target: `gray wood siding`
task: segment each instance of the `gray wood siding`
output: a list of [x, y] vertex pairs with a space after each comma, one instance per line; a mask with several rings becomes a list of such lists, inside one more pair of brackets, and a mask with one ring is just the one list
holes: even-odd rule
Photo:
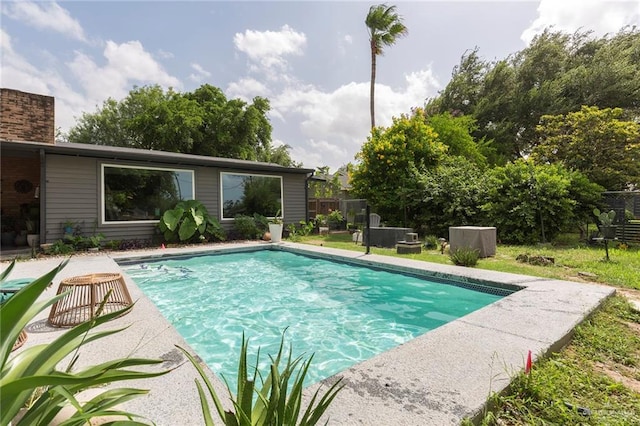
[[[153, 238], [156, 226], [154, 223], [128, 223], [106, 224], [100, 223], [101, 213], [101, 163], [131, 165], [138, 165], [142, 167], [169, 167], [165, 164], [157, 165], [152, 163], [112, 160], [49, 154], [46, 159], [45, 235], [41, 236], [42, 242], [53, 242], [63, 237], [63, 222], [70, 220], [80, 224], [83, 235], [88, 236], [94, 234], [94, 224], [99, 221], [95, 233], [103, 233], [106, 240], [129, 240], [133, 239], [148, 240]], [[175, 166], [175, 168], [193, 169], [195, 173], [195, 197], [204, 204], [210, 215], [221, 220], [220, 194], [220, 172], [252, 173], [239, 169], [222, 169], [211, 167], [196, 166], [192, 167]], [[297, 223], [302, 220], [306, 220], [306, 176], [302, 174], [291, 174], [259, 173], [264, 175], [283, 176], [284, 219], [286, 223]], [[223, 226], [228, 229], [233, 228], [233, 221], [224, 221]]]
[[219, 192], [219, 170], [214, 168], [200, 167], [195, 169], [195, 187], [196, 199], [203, 203], [209, 214], [211, 216], [219, 220], [221, 215], [220, 209]]
[[97, 163], [95, 159], [78, 157], [51, 155], [46, 157], [46, 170], [45, 229], [45, 235], [40, 237], [43, 242], [53, 242], [63, 237], [63, 223], [68, 220], [74, 221], [81, 225], [84, 233], [88, 235], [92, 234], [94, 221], [98, 218]]
[[306, 221], [307, 219], [306, 211], [307, 201], [305, 188], [306, 186], [306, 176], [302, 174], [287, 174], [283, 176], [284, 220], [285, 223], [298, 223], [302, 220]]

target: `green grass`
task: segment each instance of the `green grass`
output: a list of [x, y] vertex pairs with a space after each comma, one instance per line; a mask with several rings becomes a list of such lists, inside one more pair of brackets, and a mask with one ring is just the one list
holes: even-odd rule
[[[576, 329], [572, 342], [560, 352], [538, 360], [529, 375], [519, 374], [513, 378], [510, 389], [505, 395], [489, 395], [489, 401], [494, 409], [486, 413], [480, 421], [484, 425], [580, 425], [623, 426], [640, 425], [640, 313], [634, 310], [623, 296], [616, 295], [605, 301], [602, 307]], [[533, 246], [498, 245], [496, 256], [479, 260], [476, 268], [575, 281], [591, 281], [620, 288], [640, 289], [640, 251], [638, 247], [609, 249], [610, 261], [605, 261], [604, 246], [582, 246], [574, 236], [564, 236], [561, 243]], [[365, 248], [352, 242], [349, 234], [331, 234], [327, 236], [310, 236], [300, 239], [304, 243], [364, 252]], [[448, 255], [436, 250], [423, 250], [422, 254], [398, 255], [395, 250], [372, 247], [371, 253], [452, 265]], [[555, 262], [550, 266], [539, 266], [518, 262], [515, 258], [521, 254], [552, 257]], [[582, 415], [577, 408], [586, 408], [591, 411], [589, 416]], [[472, 424], [468, 419], [462, 424]]]
[[[570, 345], [562, 351], [535, 363], [530, 374], [520, 374], [513, 379], [509, 393], [505, 395], [494, 395], [489, 399], [499, 409], [485, 415], [480, 424], [487, 425], [505, 424], [524, 425], [570, 424], [599, 425], [640, 425], [640, 394], [602, 373], [603, 367], [631, 380], [639, 380], [637, 369], [628, 367], [637, 366], [640, 361], [640, 338], [629, 324], [640, 324], [640, 314], [632, 310], [627, 301], [622, 296], [614, 296], [605, 302], [599, 311], [577, 328], [575, 337]], [[576, 407], [587, 408], [591, 413], [588, 417], [580, 413]]]
[[[572, 245], [558, 245], [520, 246], [498, 245], [496, 256], [478, 260], [477, 268], [557, 279], [577, 281], [591, 281], [623, 288], [640, 289], [640, 251], [639, 247], [621, 248], [609, 248], [610, 261], [606, 261], [604, 247], [580, 245], [565, 235], [562, 242], [568, 242]], [[353, 243], [349, 234], [342, 233], [323, 236], [312, 235], [300, 238], [300, 242], [310, 244], [356, 251], [365, 253], [365, 247]], [[394, 249], [371, 247], [371, 253], [376, 254], [414, 259], [423, 261], [446, 264], [452, 264], [447, 253], [441, 254], [439, 250], [423, 250], [421, 254], [398, 255]], [[555, 264], [551, 266], [538, 266], [516, 261], [518, 254], [547, 256], [555, 258]]]

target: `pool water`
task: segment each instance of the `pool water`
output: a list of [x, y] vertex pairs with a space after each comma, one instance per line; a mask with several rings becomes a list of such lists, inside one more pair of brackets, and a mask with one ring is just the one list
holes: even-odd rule
[[284, 329], [287, 352], [291, 344], [293, 356], [314, 354], [305, 384], [314, 383], [496, 301], [502, 297], [451, 285], [428, 281], [417, 277], [306, 256], [285, 251], [261, 250], [259, 251], [180, 258], [128, 265], [123, 268], [212, 370], [226, 379], [233, 390], [236, 386], [237, 365], [243, 331], [249, 339], [249, 365], [255, 365], [256, 353], [260, 346], [260, 368], [265, 370], [269, 363], [268, 354], [276, 355]]

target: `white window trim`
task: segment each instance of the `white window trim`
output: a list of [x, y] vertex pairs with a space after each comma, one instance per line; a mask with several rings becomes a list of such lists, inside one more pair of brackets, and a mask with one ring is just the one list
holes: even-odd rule
[[[280, 179], [280, 217], [284, 218], [284, 195], [283, 176], [279, 175], [273, 175], [252, 173], [240, 172], [220, 172], [220, 213], [221, 221], [235, 221], [235, 218], [224, 217], [224, 193], [223, 186], [224, 182], [223, 175], [233, 175], [250, 176], [263, 177], [276, 178]], [[267, 217], [267, 219], [273, 219], [276, 217], [272, 216], [271, 217]]]
[[101, 163], [100, 186], [100, 210], [101, 226], [132, 224], [154, 224], [160, 222], [157, 219], [129, 221], [107, 221], [105, 215], [105, 174], [105, 168], [109, 167], [114, 168], [123, 168], [143, 170], [152, 170], [176, 172], [186, 172], [191, 173], [192, 179], [192, 189], [193, 199], [196, 199], [195, 184], [195, 169], [185, 169], [167, 168], [142, 165], [121, 164], [111, 163]]

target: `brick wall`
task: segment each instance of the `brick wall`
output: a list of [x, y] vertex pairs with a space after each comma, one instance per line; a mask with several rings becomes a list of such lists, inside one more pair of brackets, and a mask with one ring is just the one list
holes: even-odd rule
[[0, 140], [55, 143], [55, 126], [54, 97], [23, 92], [11, 89], [0, 88]]

